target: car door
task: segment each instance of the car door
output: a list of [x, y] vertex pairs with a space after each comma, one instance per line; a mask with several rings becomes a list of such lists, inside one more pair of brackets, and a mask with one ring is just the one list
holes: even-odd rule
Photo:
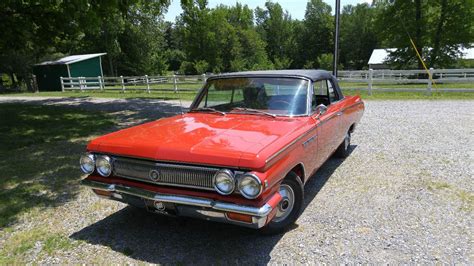
[[337, 87], [336, 81], [329, 79], [327, 81], [328, 88], [328, 92], [330, 104], [336, 114], [338, 122], [338, 128], [333, 137], [334, 137], [333, 149], [336, 149], [343, 141], [345, 136], [346, 130], [344, 127], [345, 123], [343, 113], [343, 108], [344, 102], [343, 95]]
[[[313, 83], [313, 98], [312, 107], [314, 112], [313, 117], [317, 118], [318, 133], [317, 142], [317, 149], [315, 153], [314, 165], [315, 169], [322, 165], [333, 152], [337, 148], [340, 135], [340, 122], [341, 117], [339, 105], [337, 99], [330, 95], [329, 85], [333, 85], [329, 80], [325, 79]], [[327, 108], [325, 112], [319, 115], [317, 112], [317, 105], [324, 104]]]

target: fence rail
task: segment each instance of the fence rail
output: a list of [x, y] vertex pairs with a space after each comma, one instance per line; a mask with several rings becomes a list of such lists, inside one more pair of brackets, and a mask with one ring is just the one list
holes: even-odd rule
[[91, 90], [112, 90], [124, 92], [128, 90], [143, 90], [149, 93], [153, 90], [158, 91], [168, 91], [177, 92], [178, 90], [187, 91], [185, 90], [195, 91], [201, 87], [205, 82], [208, 76], [204, 75], [184, 76], [179, 75], [167, 76], [131, 76], [109, 77], [104, 77], [100, 76], [96, 77], [60, 77], [62, 91], [73, 90], [78, 90], [82, 91]]
[[[442, 86], [445, 84], [450, 84], [455, 83], [459, 84], [466, 83], [474, 83], [474, 69], [429, 69], [429, 74], [424, 70], [375, 70], [371, 69], [367, 70], [349, 71], [338, 71], [338, 79], [340, 82], [351, 83], [366, 83], [368, 92], [371, 95], [374, 85], [381, 84], [385, 85], [390, 84], [402, 85], [403, 84], [426, 84], [426, 92], [430, 94], [434, 88], [441, 91], [454, 92], [474, 92], [474, 89], [464, 88], [460, 84], [460, 88], [451, 89], [437, 88]], [[390, 89], [383, 89], [390, 91], [420, 91], [425, 89], [419, 88], [394, 88]], [[429, 78], [431, 75], [432, 79]]]
[[[356, 86], [357, 89], [366, 90], [371, 94], [373, 90], [394, 91], [425, 91], [430, 94], [434, 88], [441, 91], [458, 92], [474, 92], [474, 69], [430, 69], [428, 74], [423, 70], [370, 70], [344, 71], [338, 71], [338, 80], [343, 84], [343, 88]], [[182, 75], [164, 76], [146, 76], [94, 77], [70, 77], [72, 78], [61, 77], [61, 85], [62, 91], [73, 90], [78, 90], [82, 91], [91, 90], [112, 90], [124, 92], [128, 90], [142, 90], [149, 93], [153, 91], [172, 92], [183, 91], [196, 92], [205, 82], [209, 76], [204, 74], [189, 76]], [[417, 88], [403, 88], [408, 84], [416, 84]], [[444, 88], [445, 84], [459, 84], [459, 86], [453, 85], [448, 89]], [[468, 88], [462, 87], [466, 84], [472, 84]], [[387, 85], [391, 88], [379, 88]], [[429, 75], [433, 77], [434, 85], [429, 76]], [[418, 86], [426, 83], [426, 87]]]

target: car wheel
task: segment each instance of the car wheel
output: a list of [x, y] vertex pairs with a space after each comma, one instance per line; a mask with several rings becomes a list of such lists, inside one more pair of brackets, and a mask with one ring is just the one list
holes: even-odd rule
[[282, 197], [282, 199], [277, 206], [276, 214], [272, 220], [266, 226], [261, 229], [262, 233], [267, 234], [276, 234], [284, 232], [296, 221], [300, 214], [302, 210], [303, 204], [304, 192], [303, 185], [300, 179], [294, 172], [290, 172], [280, 185], [279, 191]]
[[337, 149], [335, 153], [336, 156], [340, 158], [344, 158], [348, 157], [350, 153], [349, 150], [350, 146], [351, 136], [350, 132], [347, 132], [345, 136], [344, 140]]

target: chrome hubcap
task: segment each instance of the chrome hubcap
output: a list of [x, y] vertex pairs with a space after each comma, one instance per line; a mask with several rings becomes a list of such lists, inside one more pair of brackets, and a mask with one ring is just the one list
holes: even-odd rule
[[274, 220], [273, 218], [273, 222], [280, 222], [287, 218], [288, 216], [291, 212], [294, 206], [294, 200], [295, 198], [293, 189], [288, 185], [286, 184], [281, 184], [279, 192], [282, 197], [282, 199], [277, 207], [277, 211]]

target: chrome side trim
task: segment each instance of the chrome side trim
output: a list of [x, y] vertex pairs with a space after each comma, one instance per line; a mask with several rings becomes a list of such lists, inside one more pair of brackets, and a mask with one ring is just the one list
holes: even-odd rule
[[275, 153], [266, 160], [265, 163], [268, 164], [274, 159], [284, 152], [289, 148], [305, 137], [312, 132], [312, 131], [317, 129], [319, 125], [317, 126], [312, 128], [305, 132], [294, 140]]
[[174, 195], [157, 193], [142, 189], [116, 184], [109, 184], [101, 182], [85, 179], [81, 181], [82, 185], [90, 187], [94, 189], [106, 191], [131, 195], [151, 200], [193, 206], [204, 207], [220, 211], [228, 212], [232, 212], [254, 216], [261, 217], [265, 217], [272, 211], [272, 207], [268, 203], [261, 207], [255, 207], [211, 200], [203, 198], [188, 196]]
[[[337, 114], [335, 113], [329, 117], [319, 121], [321, 122], [315, 127], [310, 129], [294, 140], [275, 153], [266, 160], [265, 163], [268, 164], [274, 159], [284, 152], [289, 148], [296, 143], [302, 138], [308, 135], [309, 134], [318, 127], [323, 125], [329, 120], [337, 116]], [[361, 101], [356, 103], [355, 103], [340, 110], [339, 112], [344, 112], [345, 110], [364, 103]]]
[[363, 104], [363, 101], [358, 101], [360, 102], [357, 102], [353, 104], [342, 109], [341, 108], [341, 112], [343, 112], [348, 109], [354, 107], [358, 105]]

